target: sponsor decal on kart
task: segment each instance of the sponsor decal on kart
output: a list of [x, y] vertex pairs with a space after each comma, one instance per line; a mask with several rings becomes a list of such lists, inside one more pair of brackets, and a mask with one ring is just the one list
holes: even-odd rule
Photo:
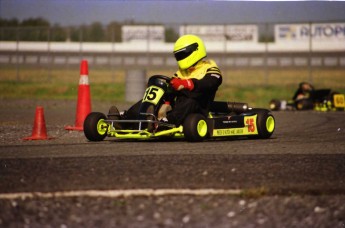
[[213, 136], [239, 136], [244, 134], [244, 128], [236, 128], [234, 129], [218, 129], [214, 130]]
[[257, 117], [257, 115], [253, 115], [255, 116], [245, 116], [244, 119], [245, 127], [241, 128], [237, 128], [221, 129], [214, 129], [213, 132], [213, 136], [235, 136], [256, 135], [258, 134], [256, 121]]

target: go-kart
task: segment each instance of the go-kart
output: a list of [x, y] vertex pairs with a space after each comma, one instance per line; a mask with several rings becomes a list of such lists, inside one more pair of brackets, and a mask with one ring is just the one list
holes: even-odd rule
[[299, 111], [304, 110], [329, 111], [344, 111], [345, 105], [345, 95], [337, 92], [335, 92], [330, 89], [318, 89], [311, 92], [310, 97], [306, 98], [291, 100], [283, 100], [273, 99], [269, 102], [269, 106], [272, 111], [286, 111], [295, 110]]
[[149, 78], [147, 87], [142, 100], [136, 119], [114, 119], [100, 112], [91, 112], [86, 118], [83, 125], [86, 138], [90, 141], [101, 141], [108, 137], [113, 137], [121, 139], [149, 139], [166, 137], [177, 138], [183, 138], [188, 141], [193, 142], [197, 142], [209, 139], [224, 137], [238, 137], [259, 138], [264, 139], [268, 138], [273, 134], [275, 127], [275, 120], [272, 114], [269, 110], [256, 108], [249, 108], [247, 103], [216, 101], [213, 102], [207, 117], [199, 113], [195, 113], [189, 114], [182, 125], [178, 126], [160, 121], [157, 118], [159, 110], [164, 101], [164, 97], [170, 87], [169, 82], [172, 78], [162, 75], [154, 75]]

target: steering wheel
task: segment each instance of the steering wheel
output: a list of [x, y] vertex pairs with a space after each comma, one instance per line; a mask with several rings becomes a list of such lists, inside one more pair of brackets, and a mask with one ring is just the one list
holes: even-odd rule
[[168, 84], [172, 79], [173, 78], [163, 75], [154, 75], [150, 77], [150, 81], [152, 79], [153, 80], [157, 79], [161, 79], [166, 81]]

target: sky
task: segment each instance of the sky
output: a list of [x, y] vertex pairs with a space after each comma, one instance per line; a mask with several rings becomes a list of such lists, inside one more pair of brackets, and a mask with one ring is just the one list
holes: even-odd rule
[[137, 22], [149, 22], [163, 24], [222, 24], [265, 23], [322, 22], [345, 22], [345, 1], [225, 1], [197, 0], [182, 1], [162, 0], [151, 1], [145, 0], [139, 1], [129, 0], [125, 1], [115, 0], [0, 0], [0, 18], [11, 19], [16, 18], [21, 21], [25, 19], [42, 17], [47, 20], [52, 24], [58, 24], [62, 26], [89, 24], [95, 22], [99, 22], [105, 25], [113, 21], [122, 22], [126, 20], [133, 20]]

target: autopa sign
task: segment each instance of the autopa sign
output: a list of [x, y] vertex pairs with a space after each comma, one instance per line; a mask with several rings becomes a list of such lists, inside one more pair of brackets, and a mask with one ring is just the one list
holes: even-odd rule
[[323, 24], [311, 24], [313, 25], [305, 24], [291, 24], [275, 25], [275, 41], [288, 41], [309, 40], [311, 37], [313, 40], [338, 41], [345, 41], [345, 23], [327, 23]]

